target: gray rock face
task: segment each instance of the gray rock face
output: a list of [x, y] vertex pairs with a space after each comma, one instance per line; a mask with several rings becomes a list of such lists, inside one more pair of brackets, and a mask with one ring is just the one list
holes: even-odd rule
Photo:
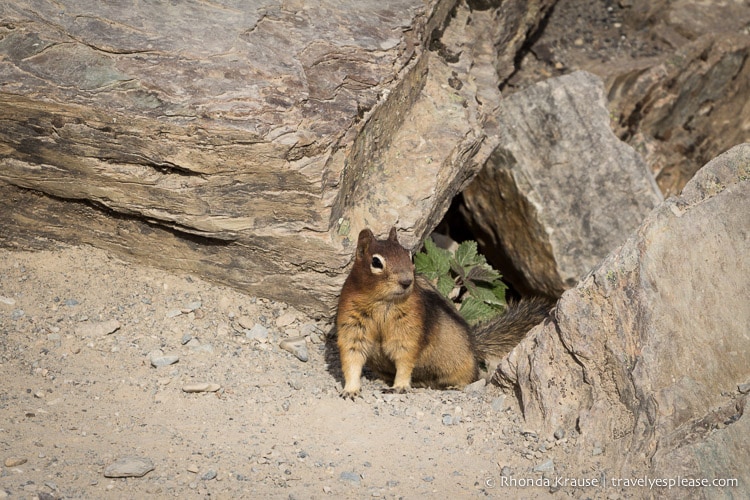
[[750, 491], [750, 472], [740, 464], [749, 464], [747, 397], [737, 387], [750, 379], [750, 239], [750, 143], [736, 147], [707, 164], [686, 187], [682, 195], [660, 204], [621, 247], [612, 253], [575, 288], [566, 292], [558, 302], [555, 322], [537, 327], [501, 364], [495, 378], [518, 393], [526, 420], [551, 434], [557, 429], [578, 427], [585, 444], [581, 449], [582, 457], [596, 445], [605, 447], [613, 469], [621, 472], [650, 469], [654, 473], [690, 474], [696, 477], [739, 477], [741, 491]]
[[0, 93], [0, 228], [0, 244], [34, 246], [47, 238], [90, 244], [158, 266], [191, 272], [238, 287], [252, 294], [283, 300], [307, 311], [330, 314], [351, 257], [351, 237], [366, 225], [381, 233], [396, 224], [405, 232], [401, 241], [412, 247], [438, 223], [451, 199], [477, 171], [492, 149], [491, 122], [499, 98], [495, 43], [502, 40], [501, 57], [510, 60], [551, 0], [530, 5], [518, 0], [475, 11], [452, 0], [371, 1], [296, 3], [227, 1], [221, 3], [147, 4], [131, 10], [100, 2], [29, 3], [11, 0], [0, 5], [0, 73], [4, 82]]
[[504, 99], [498, 115], [500, 142], [485, 167], [464, 193], [464, 199], [489, 248], [502, 245], [516, 268], [520, 270], [528, 281], [514, 284], [538, 293], [557, 295], [572, 286], [602, 258], [619, 245], [662, 198], [644, 162], [632, 148], [618, 139], [611, 130], [601, 81], [589, 73], [577, 72], [539, 83]]

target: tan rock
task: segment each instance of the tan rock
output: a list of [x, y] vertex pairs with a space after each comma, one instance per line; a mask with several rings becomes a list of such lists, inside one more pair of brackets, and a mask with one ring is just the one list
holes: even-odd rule
[[289, 9], [278, 3], [243, 4], [241, 17], [233, 9], [204, 2], [184, 18], [159, 2], [133, 9], [118, 9], [105, 2], [84, 8], [72, 1], [28, 7], [25, 1], [11, 0], [4, 9], [8, 30], [0, 47], [0, 69], [11, 83], [0, 91], [0, 119], [8, 125], [0, 129], [0, 236], [6, 244], [37, 246], [47, 238], [95, 245], [130, 259], [192, 273], [240, 288], [253, 295], [283, 300], [307, 312], [331, 313], [351, 258], [352, 239], [365, 224], [380, 234], [397, 224], [404, 233], [402, 240], [412, 248], [438, 223], [452, 199], [485, 160], [493, 143], [492, 116], [500, 98], [498, 68], [511, 72], [513, 57], [553, 0], [531, 3], [516, 0], [477, 10], [451, 0], [359, 2], [328, 8]]
[[739, 392], [737, 386], [750, 380], [750, 304], [747, 299], [750, 288], [750, 181], [750, 144], [740, 145], [713, 160], [697, 173], [680, 196], [661, 203], [621, 247], [612, 253], [575, 288], [566, 292], [557, 304], [554, 322], [539, 326], [501, 363], [496, 379], [519, 395], [526, 423], [552, 435], [558, 428], [579, 430], [580, 460], [588, 459], [595, 448], [607, 448], [609, 474], [622, 474], [638, 471], [700, 477], [730, 477], [740, 479], [740, 492], [750, 488], [748, 432], [747, 395]]

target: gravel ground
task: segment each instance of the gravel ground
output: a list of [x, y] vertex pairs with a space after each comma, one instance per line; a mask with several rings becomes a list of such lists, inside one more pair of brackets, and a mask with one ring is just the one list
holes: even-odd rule
[[[380, 380], [366, 380], [362, 398], [352, 403], [337, 396], [341, 386], [335, 344], [328, 336], [330, 324], [311, 319], [282, 303], [247, 296], [233, 289], [211, 284], [193, 276], [175, 274], [122, 262], [95, 248], [58, 246], [54, 250], [31, 252], [0, 249], [0, 458], [0, 498], [117, 498], [134, 497], [227, 498], [267, 496], [289, 498], [357, 497], [394, 498], [513, 496], [544, 498], [551, 496], [550, 487], [512, 488], [503, 485], [504, 478], [533, 479], [580, 476], [596, 477], [596, 473], [565, 462], [576, 442], [575, 431], [561, 429], [556, 436], [542, 436], [524, 427], [513, 397], [482, 381], [462, 391], [415, 390], [405, 395], [386, 394]], [[588, 491], [564, 487], [554, 498], [586, 495]], [[281, 341], [291, 339], [289, 350], [280, 347]], [[141, 477], [107, 477], [142, 473]]]

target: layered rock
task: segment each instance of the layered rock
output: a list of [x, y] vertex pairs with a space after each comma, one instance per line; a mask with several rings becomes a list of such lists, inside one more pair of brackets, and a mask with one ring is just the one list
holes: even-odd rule
[[[47, 238], [94, 245], [159, 266], [192, 272], [239, 287], [250, 293], [280, 299], [315, 313], [330, 313], [351, 256], [351, 236], [367, 225], [380, 232], [395, 224], [406, 232], [402, 240], [413, 246], [436, 225], [453, 196], [478, 169], [492, 148], [491, 119], [499, 99], [495, 46], [499, 40], [509, 40], [500, 53], [510, 58], [543, 14], [540, 7], [551, 3], [500, 2], [477, 9], [452, 1], [321, 2], [247, 2], [148, 4], [131, 10], [100, 2], [4, 2], [0, 8], [0, 74], [4, 83], [0, 89], [0, 243], [7, 245], [35, 246]], [[487, 36], [489, 23], [499, 18], [504, 22]]]
[[701, 165], [730, 147], [750, 140], [750, 36], [730, 32], [722, 33], [708, 33], [688, 42], [673, 53], [656, 59], [639, 60], [632, 63], [606, 66], [597, 70], [606, 78], [611, 109], [616, 118], [616, 133], [643, 153], [652, 170], [663, 193], [667, 196], [679, 193]]

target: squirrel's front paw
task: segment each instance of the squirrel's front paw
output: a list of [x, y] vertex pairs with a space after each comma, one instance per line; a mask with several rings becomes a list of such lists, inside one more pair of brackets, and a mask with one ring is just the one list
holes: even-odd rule
[[410, 388], [411, 387], [391, 387], [393, 388], [388, 388], [383, 390], [382, 393], [387, 394], [404, 394], [408, 392]]
[[353, 401], [358, 397], [361, 397], [360, 390], [343, 390], [338, 394], [341, 398]]

